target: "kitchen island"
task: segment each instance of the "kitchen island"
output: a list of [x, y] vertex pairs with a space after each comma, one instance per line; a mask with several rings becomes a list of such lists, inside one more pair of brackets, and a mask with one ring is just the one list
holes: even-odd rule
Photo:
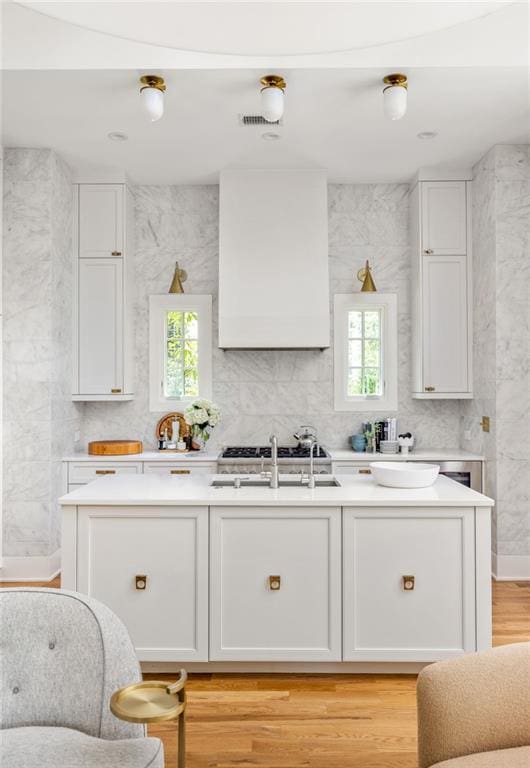
[[180, 478], [154, 474], [104, 477], [63, 496], [62, 587], [92, 595], [108, 605], [125, 621], [145, 669], [172, 669], [180, 663], [199, 671], [413, 671], [428, 662], [491, 646], [490, 542], [490, 499], [443, 477], [424, 490], [378, 487], [370, 476], [341, 475], [337, 487], [214, 487], [210, 474]]

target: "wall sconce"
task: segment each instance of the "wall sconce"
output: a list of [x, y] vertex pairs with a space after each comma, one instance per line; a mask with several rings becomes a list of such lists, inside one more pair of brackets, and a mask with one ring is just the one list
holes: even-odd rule
[[362, 282], [361, 292], [378, 292], [374, 282], [368, 260], [367, 260], [364, 268], [360, 269], [357, 273], [357, 277], [360, 282]]
[[175, 268], [173, 277], [168, 293], [173, 294], [180, 294], [184, 293], [183, 282], [187, 281], [187, 272], [179, 267], [179, 263], [175, 261]]

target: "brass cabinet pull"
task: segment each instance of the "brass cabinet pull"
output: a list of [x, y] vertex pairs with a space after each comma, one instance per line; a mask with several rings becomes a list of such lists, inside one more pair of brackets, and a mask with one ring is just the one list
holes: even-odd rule
[[279, 575], [271, 575], [268, 579], [269, 585], [269, 589], [272, 591], [279, 591], [281, 587], [281, 576]]
[[358, 470], [359, 475], [360, 474], [371, 474], [371, 469], [368, 469], [362, 468]]
[[147, 575], [145, 574], [137, 574], [135, 577], [135, 584], [136, 590], [140, 590], [141, 591], [146, 590], [147, 582]]
[[190, 470], [188, 469], [170, 469], [170, 474], [182, 475], [186, 475], [190, 474]]
[[413, 591], [415, 587], [415, 576], [413, 575], [403, 575], [402, 578], [403, 590], [406, 591]]
[[120, 394], [122, 391], [122, 389], [120, 388], [112, 388], [111, 391], [112, 394]]
[[113, 256], [121, 256], [122, 254], [122, 252], [118, 251], [112, 251], [111, 254]]
[[433, 386], [426, 386], [425, 389], [426, 392], [433, 392], [435, 391], [435, 387]]
[[112, 469], [108, 469], [104, 470], [95, 470], [95, 474], [98, 475], [112, 475], [116, 473], [116, 470]]
[[428, 255], [432, 255], [434, 253], [433, 249], [425, 249], [424, 252], [424, 254]]

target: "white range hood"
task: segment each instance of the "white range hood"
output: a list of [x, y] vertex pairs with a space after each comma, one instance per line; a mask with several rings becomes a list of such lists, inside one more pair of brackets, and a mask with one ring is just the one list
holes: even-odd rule
[[220, 184], [219, 321], [219, 347], [226, 349], [295, 349], [324, 348], [330, 346], [330, 328], [327, 209], [327, 178], [324, 170], [226, 170], [221, 173]]

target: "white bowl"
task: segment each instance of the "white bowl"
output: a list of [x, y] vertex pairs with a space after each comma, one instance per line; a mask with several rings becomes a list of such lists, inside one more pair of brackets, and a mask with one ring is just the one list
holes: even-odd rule
[[421, 488], [433, 485], [439, 473], [439, 466], [425, 463], [407, 462], [374, 462], [370, 464], [371, 472], [376, 483], [383, 486], [397, 488]]

